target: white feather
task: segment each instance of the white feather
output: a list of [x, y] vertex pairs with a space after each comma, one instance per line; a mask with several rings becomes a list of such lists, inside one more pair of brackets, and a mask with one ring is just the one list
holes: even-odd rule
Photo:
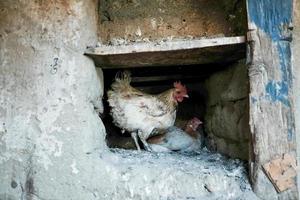
[[145, 139], [147, 139], [151, 133], [154, 128], [158, 128], [162, 129], [167, 128], [174, 125], [175, 120], [176, 116], [176, 110], [170, 112], [165, 104], [153, 96], [135, 96], [128, 98], [124, 98], [119, 95], [115, 93], [109, 100], [110, 106], [112, 107], [111, 111], [114, 121], [118, 126], [123, 128], [129, 131], [134, 131], [138, 130], [142, 131]]
[[[155, 144], [150, 144], [151, 148], [155, 151], [160, 152], [162, 148], [168, 149], [172, 151], [194, 151], [199, 150], [201, 149], [201, 145], [200, 134], [198, 138], [194, 138], [181, 129], [175, 126], [171, 126], [173, 127], [170, 127], [165, 130], [165, 134], [163, 140]], [[156, 147], [152, 148], [154, 146]]]

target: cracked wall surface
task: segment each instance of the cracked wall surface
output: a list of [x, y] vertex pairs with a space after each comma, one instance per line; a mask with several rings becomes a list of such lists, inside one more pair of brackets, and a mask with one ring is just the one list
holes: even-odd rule
[[[55, 198], [72, 199], [72, 191], [82, 199], [90, 199], [89, 194], [79, 193], [82, 189], [83, 181], [90, 177], [90, 170], [93, 171], [94, 163], [88, 157], [90, 153], [106, 148], [104, 127], [102, 123], [94, 109], [101, 110], [103, 87], [101, 72], [97, 74], [92, 60], [83, 55], [86, 46], [97, 42], [97, 2], [93, 0], [83, 1], [21, 1], [0, 1], [0, 123], [0, 199], [38, 199], [40, 194], [43, 199]], [[71, 193], [64, 193], [67, 188]], [[66, 186], [72, 183], [72, 187]]]
[[154, 0], [150, 1], [146, 0], [102, 0], [100, 4], [99, 17], [99, 23], [102, 28], [100, 30], [100, 40], [104, 43], [114, 45], [125, 44], [133, 42], [143, 42], [178, 39], [187, 39], [203, 37], [230, 36], [239, 35], [245, 33], [246, 21], [246, 5], [244, 0], [216, 0], [212, 1], [208, 0]]

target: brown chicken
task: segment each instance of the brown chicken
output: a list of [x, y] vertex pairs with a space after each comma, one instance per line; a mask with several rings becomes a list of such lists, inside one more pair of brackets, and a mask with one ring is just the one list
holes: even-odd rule
[[153, 151], [159, 152], [176, 151], [196, 151], [201, 149], [201, 143], [202, 141], [201, 134], [198, 130], [197, 132], [198, 127], [203, 123], [197, 118], [195, 117], [188, 121], [183, 131], [182, 129], [175, 126], [172, 126], [166, 129], [154, 129], [154, 131], [158, 134], [149, 138], [147, 141], [150, 145]]
[[168, 90], [160, 94], [155, 95], [147, 94], [139, 90], [134, 88], [130, 85], [131, 79], [129, 72], [125, 72], [118, 75], [111, 87], [112, 88], [108, 93], [108, 101], [111, 108], [111, 115], [112, 115], [114, 124], [123, 130], [131, 133], [131, 137], [133, 138], [138, 150], [140, 150], [140, 147], [138, 143], [138, 137], [139, 137], [144, 146], [145, 149], [151, 151], [150, 147], [146, 141], [149, 137], [155, 128], [161, 129], [165, 129], [171, 126], [173, 126], [176, 118], [176, 110], [178, 103], [183, 101], [183, 99], [188, 97], [186, 87], [179, 82], [174, 82], [174, 88]]

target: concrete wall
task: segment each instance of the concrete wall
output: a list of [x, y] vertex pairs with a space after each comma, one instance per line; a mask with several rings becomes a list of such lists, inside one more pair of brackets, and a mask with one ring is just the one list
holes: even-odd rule
[[97, 43], [97, 2], [93, 0], [67, 1], [15, 1], [0, 1], [0, 123], [0, 199], [92, 199], [93, 194], [85, 189], [86, 181], [93, 189], [94, 182], [90, 180], [95, 164], [90, 153], [106, 148], [104, 126], [94, 110], [94, 106], [101, 110], [102, 86], [101, 70], [98, 77], [92, 60], [83, 55], [86, 46]]
[[235, 0], [213, 0], [182, 0], [178, 1], [170, 0], [122, 0], [104, 1], [100, 1], [100, 31], [100, 38], [103, 43], [119, 44], [132, 42], [160, 40], [165, 39], [180, 38], [203, 37], [219, 35], [224, 35], [229, 36], [245, 33], [246, 22], [245, 1]]
[[208, 94], [207, 105], [205, 120], [205, 129], [208, 135], [208, 144], [209, 148], [233, 157], [248, 160], [249, 150], [249, 138], [250, 134], [249, 129], [249, 111], [248, 100], [249, 86], [246, 63], [244, 59], [238, 63], [228, 67], [226, 70], [213, 74], [205, 83]]

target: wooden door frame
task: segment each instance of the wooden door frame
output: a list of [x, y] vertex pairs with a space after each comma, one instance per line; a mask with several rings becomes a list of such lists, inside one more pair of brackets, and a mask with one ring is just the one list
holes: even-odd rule
[[260, 197], [264, 199], [298, 199], [298, 190], [296, 181], [296, 151], [297, 145], [296, 141], [295, 120], [295, 109], [293, 99], [293, 84], [292, 51], [291, 47], [293, 31], [293, 0], [247, 0], [248, 25], [247, 40], [247, 64], [249, 71], [250, 88], [249, 101], [250, 107], [249, 107], [251, 139], [249, 164], [250, 178], [255, 193]]

